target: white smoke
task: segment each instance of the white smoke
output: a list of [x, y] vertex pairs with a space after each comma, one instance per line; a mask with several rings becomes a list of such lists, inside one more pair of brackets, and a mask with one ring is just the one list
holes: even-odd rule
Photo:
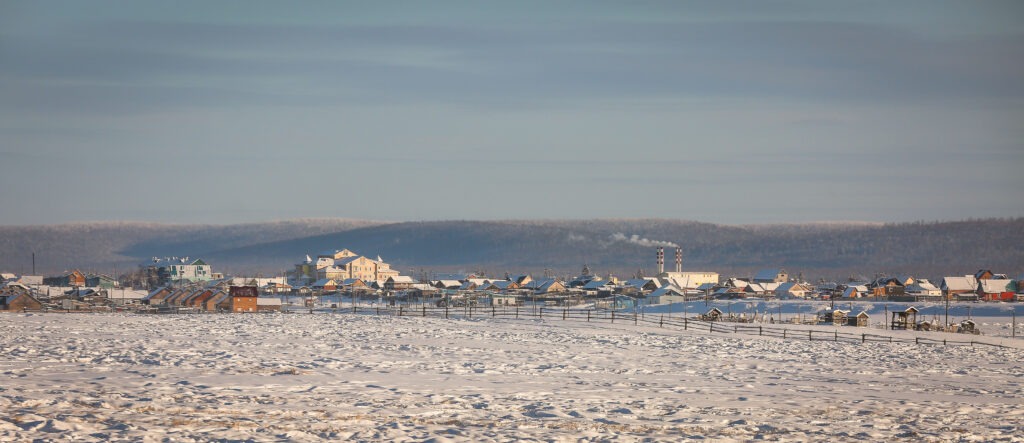
[[642, 238], [638, 235], [627, 236], [622, 233], [615, 233], [610, 236], [610, 239], [614, 242], [625, 242], [634, 244], [645, 247], [655, 247], [659, 246], [664, 247], [678, 247], [680, 246], [672, 242], [652, 240], [646, 238]]

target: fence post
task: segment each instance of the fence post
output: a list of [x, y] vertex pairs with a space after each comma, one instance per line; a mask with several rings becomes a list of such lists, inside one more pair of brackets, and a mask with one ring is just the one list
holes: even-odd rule
[[449, 309], [447, 305], [445, 307], [445, 318], [448, 319], [449, 317]]
[[786, 335], [787, 331], [786, 329], [783, 329], [783, 334], [782, 338], [785, 339], [786, 339]]
[[379, 316], [380, 314], [380, 310], [379, 303], [376, 307], [376, 315]]
[[562, 320], [565, 321], [567, 316], [567, 308], [564, 308], [563, 311], [563, 316]]
[[808, 333], [809, 337], [809, 341], [813, 341], [812, 334], [813, 334], [813, 330], [809, 330]]
[[943, 345], [946, 346], [947, 346], [946, 340], [944, 337], [943, 341]]
[[615, 315], [615, 311], [611, 311], [611, 323], [614, 323]]
[[492, 304], [492, 318], [496, 316], [495, 313], [496, 315], [495, 311], [495, 307], [493, 303]]
[[400, 305], [399, 308], [399, 317], [401, 317], [402, 316], [403, 306]]
[[688, 320], [685, 316], [684, 319], [684, 331], [688, 330]]
[[733, 330], [734, 329], [733, 333], [737, 333], [738, 329], [738, 326], [734, 325], [734, 326]]
[[838, 331], [835, 331], [835, 339], [834, 341], [838, 342]]
[[759, 326], [759, 336], [763, 336], [763, 327], [761, 326]]
[[660, 319], [659, 320], [659, 327], [662, 328], [663, 328], [663, 325], [664, 315], [661, 315]]
[[538, 309], [539, 317], [537, 318], [542, 319], [543, 317], [543, 307], [540, 307], [539, 311]]
[[519, 307], [517, 303], [515, 311], [515, 318], [518, 319], [519, 317]]
[[636, 313], [634, 311], [634, 325], [637, 325], [638, 319], [638, 317]]
[[468, 305], [468, 318], [471, 319], [472, 317], [472, 309], [473, 309], [472, 305]]
[[591, 311], [589, 308], [587, 311], [587, 321], [589, 324], [591, 315]]
[[920, 344], [919, 339], [920, 339], [919, 337], [915, 337], [915, 344]]
[[862, 333], [862, 344], [866, 342], [866, 334], [864, 333]]
[[422, 313], [423, 317], [426, 317], [426, 308], [424, 304], [422, 307]]

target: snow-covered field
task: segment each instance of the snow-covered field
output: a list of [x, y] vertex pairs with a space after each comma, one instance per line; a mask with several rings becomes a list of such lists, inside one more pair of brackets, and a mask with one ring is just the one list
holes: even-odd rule
[[458, 320], [337, 314], [147, 316], [112, 314], [12, 314], [0, 318], [0, 441], [93, 440], [205, 441], [214, 440], [305, 441], [328, 439], [407, 441], [585, 441], [596, 440], [829, 441], [1024, 441], [1024, 347], [1019, 339], [988, 338], [1013, 347], [928, 346], [896, 343], [809, 342], [606, 323], [499, 319]]

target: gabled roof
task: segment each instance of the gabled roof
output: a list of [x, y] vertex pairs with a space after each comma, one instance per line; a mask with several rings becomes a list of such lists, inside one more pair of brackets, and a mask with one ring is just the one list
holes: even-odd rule
[[556, 285], [564, 287], [562, 284], [555, 280], [547, 280], [540, 286], [535, 290], [538, 292], [548, 292], [552, 290]]
[[587, 290], [594, 290], [599, 289], [608, 285], [612, 283], [610, 281], [596, 280], [592, 280], [582, 286], [582, 289]]
[[628, 287], [631, 287], [639, 289], [649, 284], [653, 283], [657, 287], [661, 287], [663, 286], [660, 281], [656, 278], [641, 278], [637, 279], [631, 279], [626, 281], [624, 285]]
[[514, 286], [515, 282], [511, 281], [503, 280], [492, 281], [490, 284], [500, 290], [506, 290]]
[[972, 276], [964, 276], [962, 277], [945, 277], [940, 285], [944, 290], [955, 291], [973, 291], [977, 289], [977, 280]]
[[809, 288], [799, 283], [795, 282], [785, 282], [778, 285], [774, 290], [778, 293], [783, 293], [793, 291], [802, 291], [806, 292], [810, 290]]
[[405, 283], [412, 284], [417, 282], [412, 276], [406, 276], [399, 275], [393, 276], [388, 278], [387, 281], [391, 281], [393, 283]]
[[1015, 292], [1016, 288], [1013, 280], [1005, 279], [998, 280], [992, 279], [979, 280], [981, 291], [987, 293], [994, 293]]
[[325, 279], [320, 279], [310, 285], [313, 287], [324, 287], [329, 285], [333, 285], [336, 286], [337, 284], [335, 280], [333, 279], [327, 278], [323, 278]]
[[663, 287], [651, 292], [649, 295], [650, 297], [654, 297], [670, 295], [676, 295], [681, 296], [685, 295], [682, 290], [674, 286], [670, 285], [667, 285]]

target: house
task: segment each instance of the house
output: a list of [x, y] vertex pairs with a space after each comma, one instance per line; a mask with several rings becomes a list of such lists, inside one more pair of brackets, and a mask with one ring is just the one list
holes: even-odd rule
[[565, 285], [558, 281], [553, 279], [548, 279], [550, 280], [536, 281], [531, 283], [538, 283], [534, 291], [537, 294], [559, 293], [567, 291]]
[[109, 276], [100, 274], [93, 274], [86, 277], [85, 286], [97, 288], [111, 289], [119, 286], [117, 280]]
[[153, 290], [148, 294], [142, 298], [141, 303], [145, 305], [155, 305], [162, 304], [163, 300], [172, 292], [170, 288], [166, 287], [160, 287]]
[[810, 286], [794, 281], [786, 281], [775, 287], [775, 297], [782, 299], [802, 299], [808, 296], [806, 295], [811, 292]]
[[434, 283], [434, 287], [438, 289], [458, 289], [462, 286], [462, 282], [458, 280], [438, 280]]
[[851, 299], [856, 298], [861, 298], [870, 296], [873, 293], [864, 285], [850, 285], [843, 290], [842, 297]]
[[788, 281], [788, 273], [783, 269], [765, 269], [759, 271], [751, 281], [755, 283], [776, 282], [782, 283]]
[[897, 277], [882, 277], [868, 284], [868, 288], [872, 290], [872, 295], [876, 297], [884, 297], [897, 298], [905, 296], [905, 287], [903, 282], [904, 281]]
[[190, 257], [172, 257], [166, 259], [154, 258], [153, 263], [148, 267], [153, 268], [160, 281], [161, 284], [174, 283], [209, 281], [214, 278], [212, 267], [201, 259], [190, 260]]
[[760, 296], [767, 295], [768, 291], [759, 283], [750, 283], [745, 287], [743, 289], [743, 293], [749, 296]]
[[940, 285], [940, 290], [947, 299], [954, 299], [952, 298], [962, 299], [966, 296], [971, 299], [976, 299], [978, 286], [977, 279], [973, 276], [968, 275], [966, 276], [952, 276], [944, 277]]
[[321, 278], [309, 286], [313, 289], [326, 292], [335, 291], [337, 290], [337, 284], [335, 280], [331, 278]]
[[15, 312], [42, 310], [42, 303], [26, 292], [21, 291], [17, 291], [12, 293], [4, 293], [0, 294], [0, 311]]
[[492, 281], [487, 289], [489, 290], [506, 291], [517, 289], [520, 288], [515, 281], [507, 280], [495, 280], [497, 281]]
[[534, 279], [528, 274], [524, 275], [519, 275], [510, 279], [515, 282], [518, 287], [522, 287], [529, 283]]
[[230, 311], [235, 313], [244, 312], [256, 312], [258, 308], [257, 300], [258, 296], [258, 288], [254, 286], [233, 286], [229, 288], [230, 300]]
[[649, 292], [657, 290], [663, 286], [661, 282], [656, 278], [640, 278], [636, 279], [627, 280], [623, 286], [635, 288], [642, 292]]
[[384, 284], [384, 289], [392, 291], [410, 289], [414, 285], [418, 283], [415, 279], [409, 276], [404, 276], [396, 275], [394, 276], [388, 277]]
[[1006, 279], [980, 279], [977, 294], [980, 299], [986, 301], [1011, 301], [1015, 300], [1016, 289], [1014, 280]]
[[230, 294], [224, 290], [218, 290], [204, 301], [200, 308], [209, 312], [215, 312], [226, 311], [230, 309]]
[[43, 284], [51, 286], [66, 287], [82, 287], [86, 286], [86, 278], [85, 274], [78, 270], [73, 270], [67, 274], [55, 277], [47, 277], [43, 279]]
[[588, 282], [579, 288], [585, 291], [595, 292], [601, 289], [605, 289], [606, 287], [610, 287], [613, 283], [610, 281], [596, 279]]
[[666, 285], [666, 286], [655, 290], [648, 294], [647, 298], [650, 304], [664, 304], [678, 302], [685, 302], [685, 292], [681, 289], [671, 285]]
[[943, 291], [934, 285], [927, 279], [920, 279], [904, 287], [906, 294], [914, 297], [920, 300], [927, 299], [940, 299]]
[[197, 292], [197, 294], [189, 298], [184, 304], [186, 306], [199, 308], [204, 309], [207, 301], [220, 291], [215, 288], [207, 288]]
[[978, 271], [974, 274], [974, 278], [977, 280], [981, 280], [990, 279], [994, 277], [994, 273], [990, 270], [987, 270], [983, 269]]

